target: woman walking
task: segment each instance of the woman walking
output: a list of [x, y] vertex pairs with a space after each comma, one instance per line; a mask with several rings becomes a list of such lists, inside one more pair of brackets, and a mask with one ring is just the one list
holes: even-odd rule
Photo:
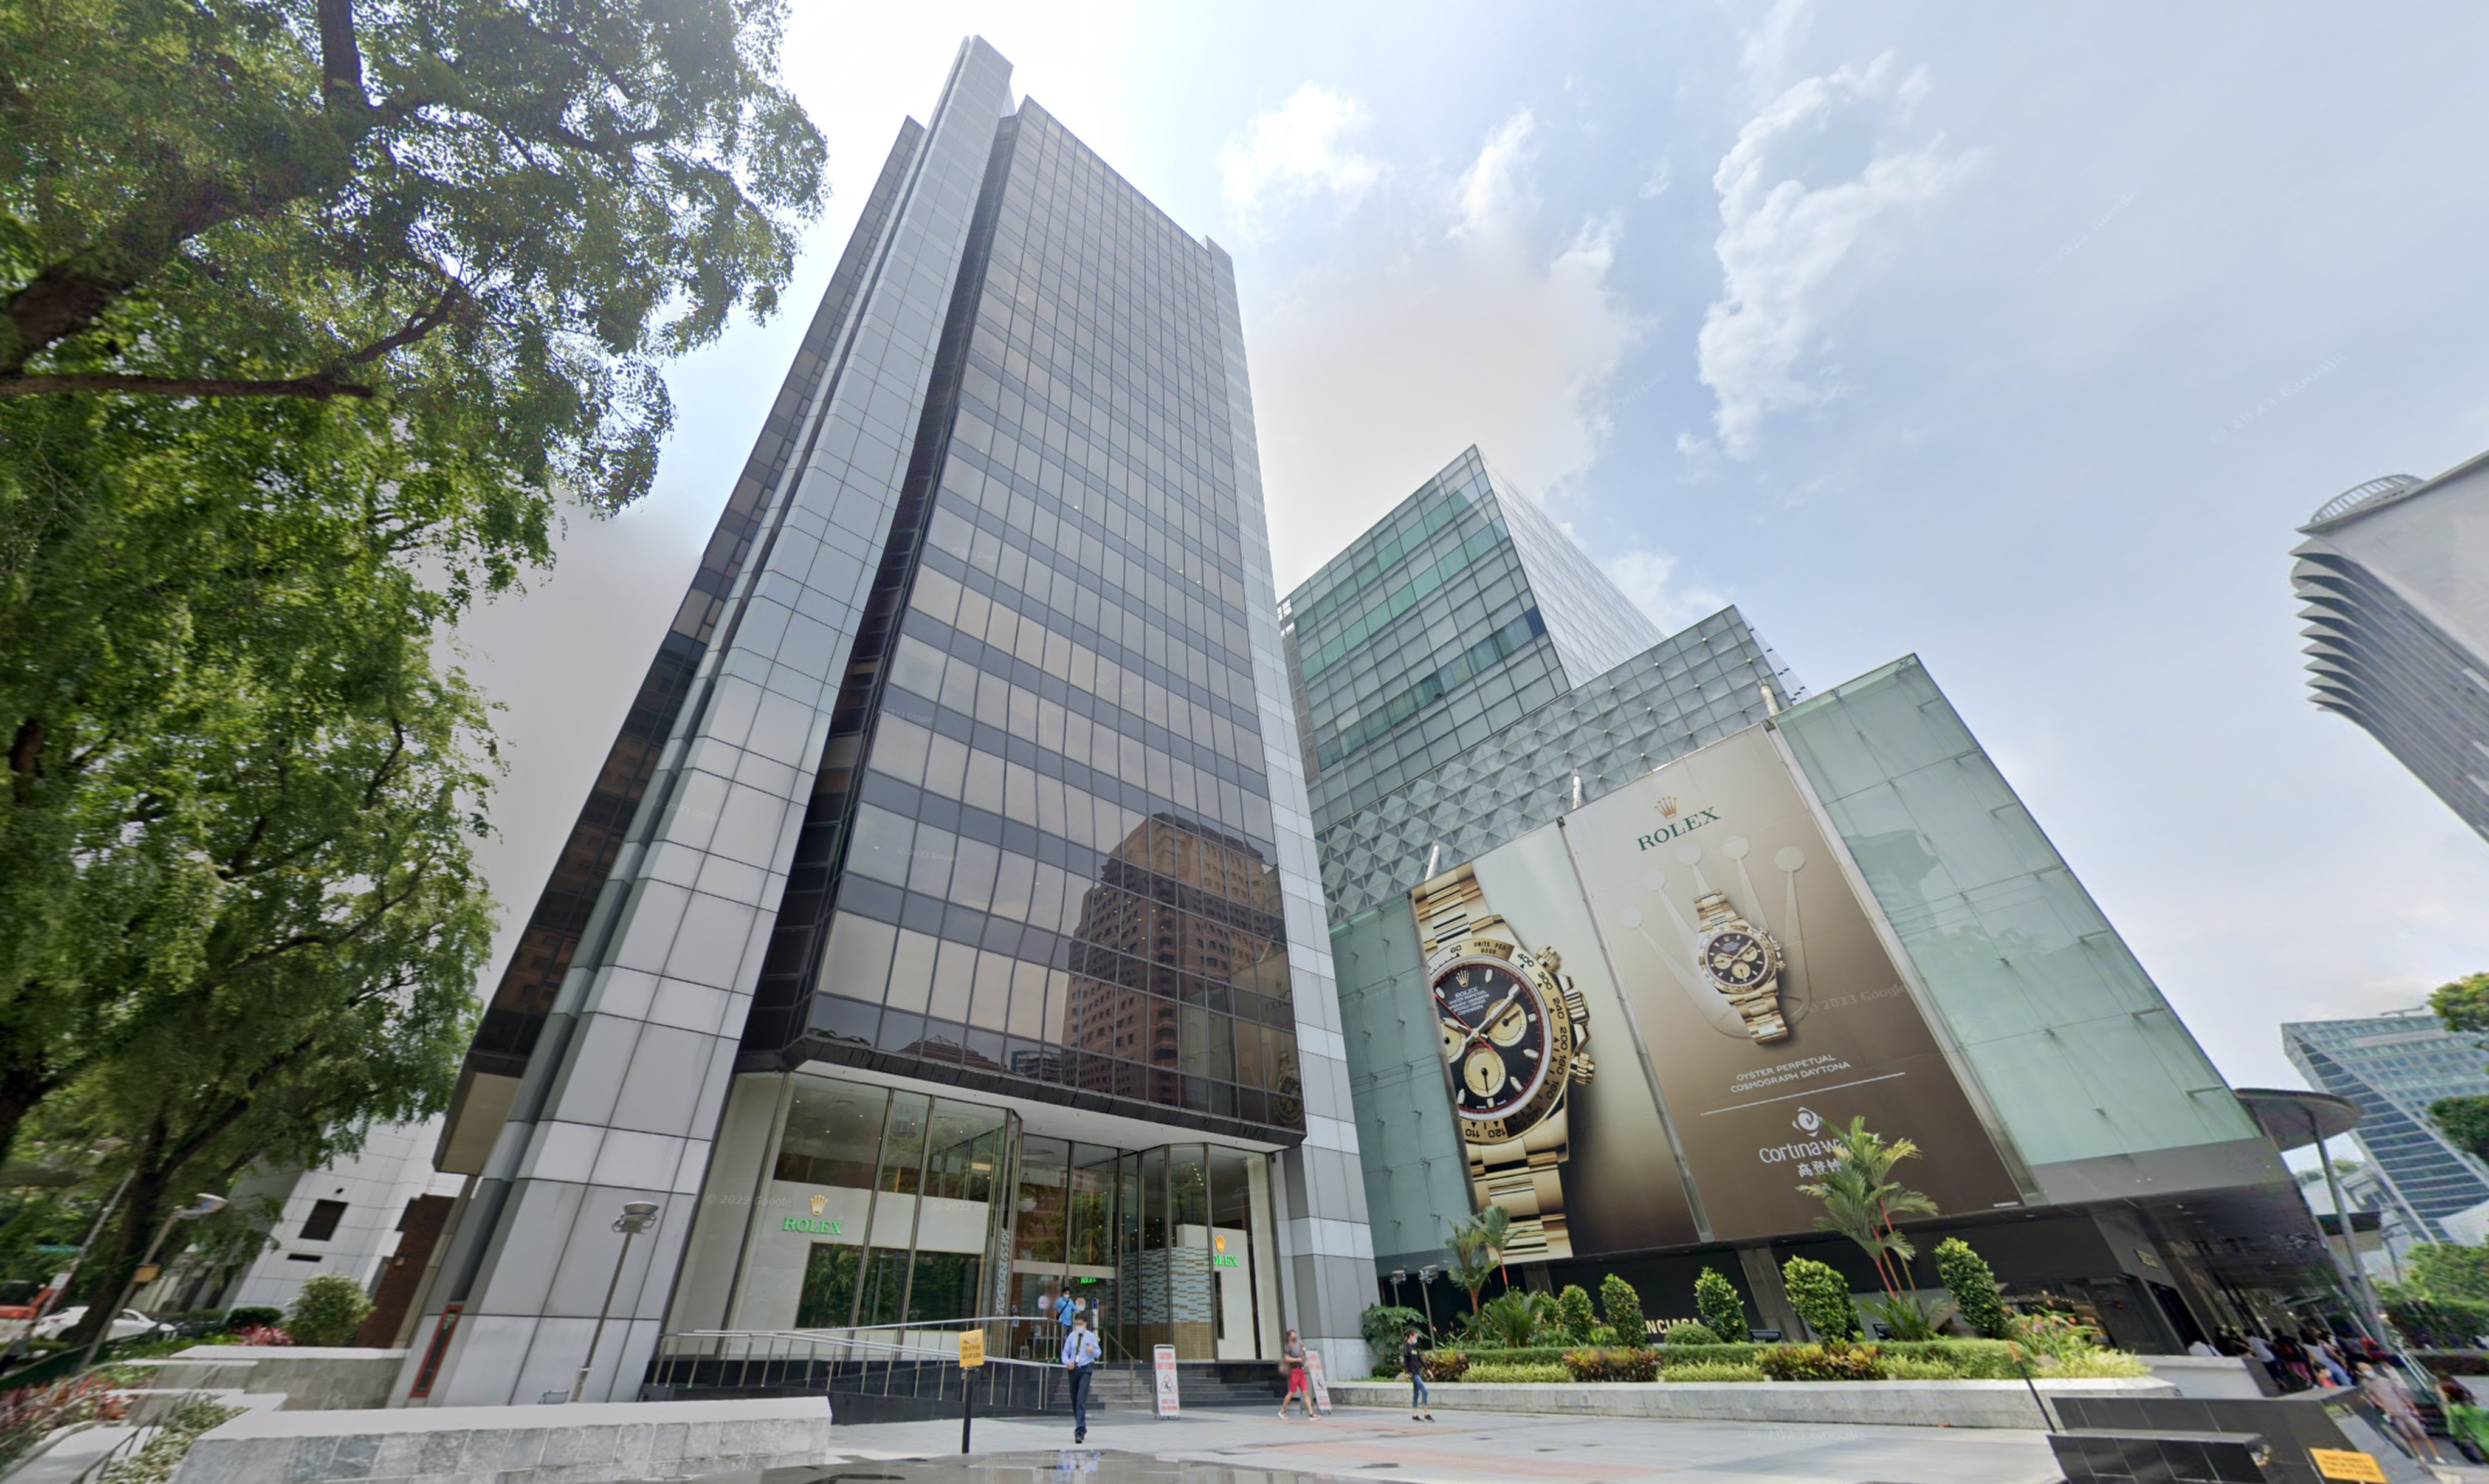
[[1287, 1388], [1277, 1414], [1283, 1420], [1289, 1416], [1289, 1406], [1301, 1393], [1304, 1396], [1305, 1413], [1308, 1420], [1316, 1416], [1305, 1358], [1306, 1353], [1297, 1330], [1291, 1328], [1286, 1331], [1283, 1347], [1283, 1361], [1287, 1376]]
[[1419, 1342], [1419, 1331], [1412, 1327], [1405, 1336], [1402, 1364], [1413, 1384], [1413, 1420], [1432, 1421], [1429, 1392], [1424, 1372], [1424, 1354]]

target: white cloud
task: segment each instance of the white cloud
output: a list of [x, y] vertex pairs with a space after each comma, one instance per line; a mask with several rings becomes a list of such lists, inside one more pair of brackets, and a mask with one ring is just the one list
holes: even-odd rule
[[1534, 221], [1532, 118], [1525, 109], [1498, 125], [1456, 177], [1406, 181], [1389, 213], [1364, 213], [1359, 231], [1395, 237], [1338, 243], [1300, 276], [1246, 299], [1263, 309], [1246, 327], [1279, 585], [1283, 592], [1473, 442], [1528, 488], [1556, 494], [1593, 459], [1606, 435], [1609, 385], [1641, 327], [1612, 283], [1621, 227], [1612, 218], [1591, 218], [1553, 244]]
[[1793, 62], [1793, 54], [1804, 40], [1812, 21], [1808, 0], [1776, 0], [1755, 27], [1741, 33], [1741, 67], [1755, 85], [1766, 91], [1779, 87]]
[[1459, 218], [1450, 231], [1455, 238], [1469, 239], [1495, 232], [1516, 230], [1536, 205], [1526, 171], [1537, 153], [1528, 145], [1535, 124], [1531, 110], [1525, 108], [1509, 118], [1490, 136], [1473, 165], [1459, 178]]
[[1632, 550], [1599, 559], [1602, 570], [1666, 633], [1674, 633], [1730, 605], [1731, 598], [1705, 586], [1673, 585], [1678, 558], [1671, 553], [1646, 550]]
[[1715, 245], [1724, 270], [1723, 297], [1710, 307], [1698, 340], [1702, 381], [1718, 394], [1714, 425], [1721, 448], [1733, 458], [1753, 455], [1767, 412], [1822, 401], [1827, 391], [1800, 377], [1798, 363], [1817, 336], [1824, 291], [1876, 217], [1897, 207], [1931, 200], [1964, 176], [1975, 161], [1975, 152], [1947, 157], [1937, 141], [1898, 153], [1878, 152], [1856, 178], [1814, 188], [1775, 167], [1775, 150], [1803, 134], [1826, 132], [1839, 113], [1879, 104], [1890, 122], [1924, 93], [1924, 75], [1896, 79], [1889, 55], [1864, 69], [1846, 68], [1792, 85], [1746, 125], [1714, 174], [1724, 226]]
[[1665, 194], [1673, 184], [1673, 164], [1663, 157], [1637, 192], [1642, 200], [1657, 199]]
[[1260, 115], [1228, 139], [1220, 154], [1222, 191], [1229, 214], [1241, 224], [1249, 225], [1268, 209], [1327, 190], [1344, 207], [1353, 207], [1384, 174], [1380, 164], [1343, 149], [1339, 137], [1365, 119], [1357, 100], [1307, 81], [1279, 107]]

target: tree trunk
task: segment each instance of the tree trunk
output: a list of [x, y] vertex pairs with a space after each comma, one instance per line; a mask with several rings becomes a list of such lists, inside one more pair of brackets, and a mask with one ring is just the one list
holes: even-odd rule
[[[65, 1337], [72, 1347], [83, 1348], [118, 1314], [118, 1300], [144, 1255], [161, 1216], [166, 1187], [173, 1173], [151, 1168], [152, 1160], [132, 1174], [108, 1249], [109, 1257], [96, 1271], [85, 1298], [86, 1313]], [[152, 1146], [145, 1154], [155, 1156], [161, 1149]]]
[[51, 1090], [54, 1083], [46, 1066], [48, 1060], [40, 1045], [21, 1042], [19, 1038], [9, 1037], [10, 1044], [0, 1054], [0, 1162], [5, 1162], [14, 1148], [14, 1136], [24, 1120]]

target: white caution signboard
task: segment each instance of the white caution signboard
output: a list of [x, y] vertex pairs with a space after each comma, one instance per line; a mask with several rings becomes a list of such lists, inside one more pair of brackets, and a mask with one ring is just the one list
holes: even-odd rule
[[1322, 1358], [1318, 1351], [1308, 1350], [1305, 1362], [1311, 1389], [1313, 1404], [1322, 1414], [1330, 1415], [1331, 1409], [1323, 1368]]
[[1180, 1415], [1179, 1377], [1175, 1349], [1170, 1345], [1154, 1346], [1155, 1415], [1160, 1418], [1171, 1418]]

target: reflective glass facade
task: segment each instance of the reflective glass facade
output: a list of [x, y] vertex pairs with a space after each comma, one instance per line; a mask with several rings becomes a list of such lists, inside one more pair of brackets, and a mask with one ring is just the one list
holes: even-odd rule
[[1014, 1316], [997, 1333], [1015, 1356], [1050, 1359], [1060, 1353], [1059, 1297], [1074, 1298], [1103, 1340], [1108, 1360], [1147, 1358], [1156, 1344], [1174, 1345], [1181, 1359], [1240, 1359], [1276, 1356], [1279, 1300], [1269, 1158], [1255, 1153], [1198, 1142], [1128, 1150], [1030, 1132], [1009, 1108], [823, 1075], [752, 1079], [751, 1097], [775, 1099], [774, 1142], [760, 1162], [740, 1245], [727, 1328], [758, 1332], [909, 1327], [982, 1316]]
[[1032, 101], [999, 128], [902, 501], [840, 699], [744, 1040], [754, 1057], [863, 1064], [1250, 1131], [1303, 1129], [1288, 951], [1276, 874], [1274, 826], [1247, 636], [1247, 594], [1216, 280], [1223, 268]]
[[1532, 501], [1493, 471], [1473, 445], [1295, 590], [1284, 606], [1312, 811], [1319, 828], [1367, 806], [1660, 640], [1656, 627]]
[[2356, 1019], [2286, 1023], [2281, 1028], [2286, 1054], [2313, 1087], [2358, 1103], [2362, 1121], [2352, 1136], [2367, 1154], [2387, 1199], [2416, 1218], [2429, 1241], [2462, 1241], [2446, 1230], [2445, 1219], [2489, 1201], [2489, 1171], [2447, 1140], [2428, 1117], [2428, 1105], [2443, 1098], [2489, 1096], [2489, 1047], [2481, 1037], [2448, 1032], [2430, 1011], [2418, 1009]]

